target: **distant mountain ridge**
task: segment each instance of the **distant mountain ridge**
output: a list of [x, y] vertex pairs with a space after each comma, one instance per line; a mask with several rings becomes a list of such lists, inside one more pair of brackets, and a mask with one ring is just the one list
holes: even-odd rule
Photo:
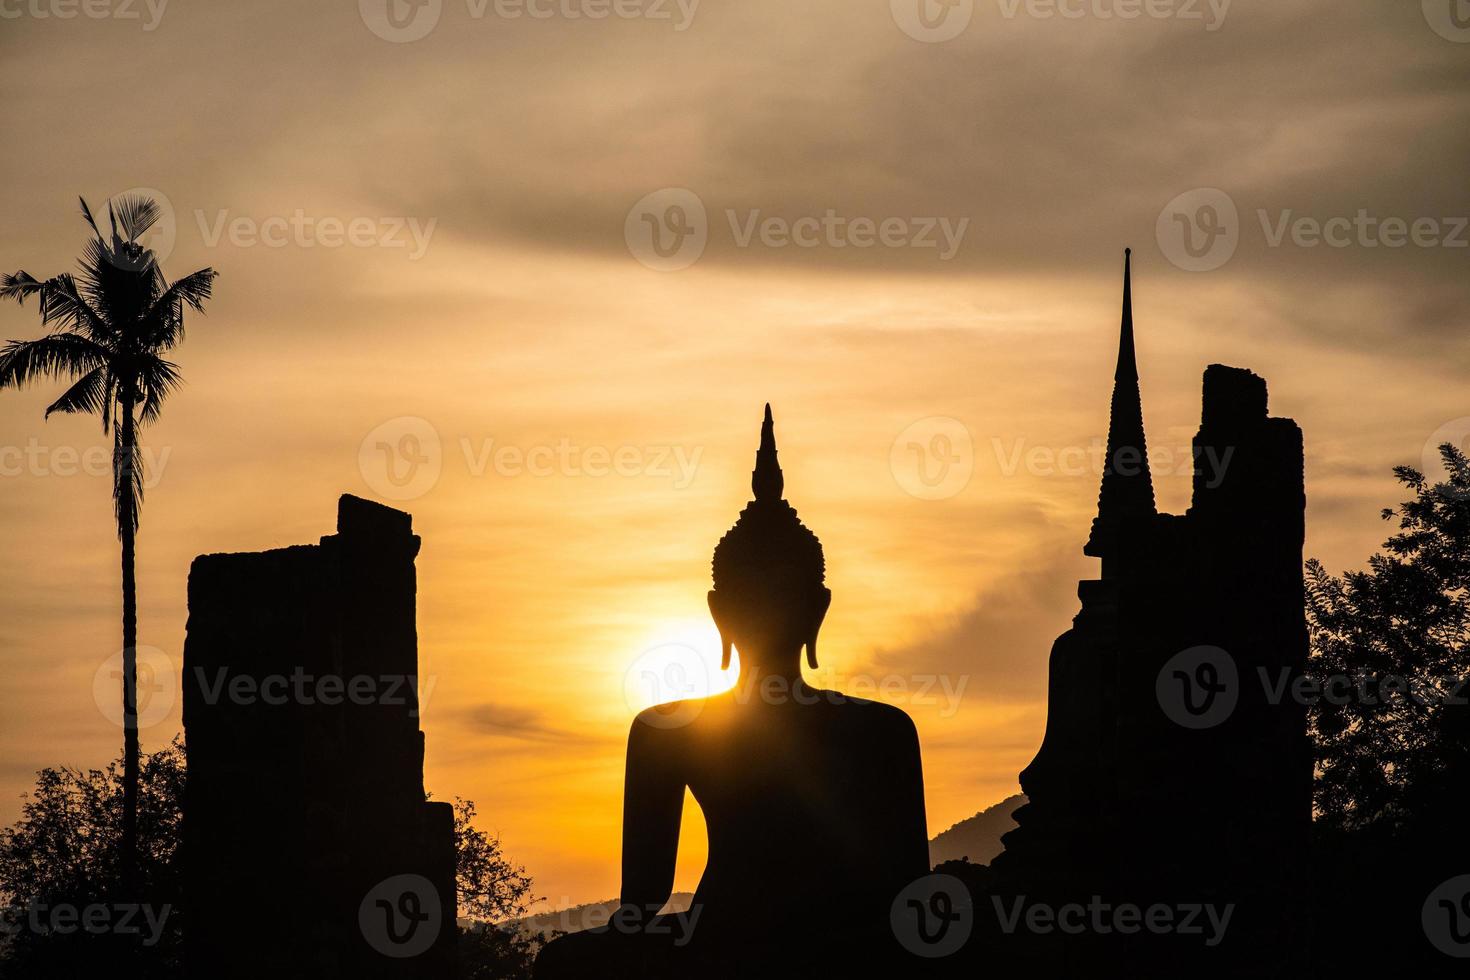
[[1014, 812], [1028, 801], [1024, 795], [1018, 793], [956, 824], [929, 841], [930, 867], [947, 861], [966, 860], [974, 864], [987, 864], [1004, 850], [1000, 837], [1019, 826], [1013, 818]]
[[[614, 899], [602, 902], [591, 903], [533, 915], [504, 924], [501, 928], [512, 928], [528, 935], [554, 936], [559, 933], [570, 933], [607, 925], [620, 903]], [[693, 894], [688, 892], [675, 892], [661, 911], [666, 914], [686, 911], [692, 903]]]

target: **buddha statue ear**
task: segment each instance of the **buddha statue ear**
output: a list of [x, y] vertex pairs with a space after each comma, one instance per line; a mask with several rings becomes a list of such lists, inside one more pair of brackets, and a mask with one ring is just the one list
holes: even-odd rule
[[814, 619], [806, 642], [807, 662], [811, 670], [819, 669], [816, 647], [818, 634], [831, 601], [831, 590], [824, 587], [818, 596]]
[[707, 600], [711, 614], [719, 631], [722, 653], [721, 670], [729, 670], [731, 662], [733, 642], [726, 630], [719, 608], [720, 602], [715, 591], [711, 589], [707, 594]]

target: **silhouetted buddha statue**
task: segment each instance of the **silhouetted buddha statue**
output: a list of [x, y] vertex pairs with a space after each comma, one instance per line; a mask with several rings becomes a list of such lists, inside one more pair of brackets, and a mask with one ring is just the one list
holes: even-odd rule
[[[732, 645], [739, 655], [740, 678], [734, 690], [705, 699], [662, 705], [639, 714], [629, 735], [625, 784], [621, 908], [611, 927], [573, 934], [548, 946], [537, 963], [537, 978], [593, 977], [826, 975], [846, 965], [890, 956], [896, 947], [889, 923], [889, 907], [900, 890], [929, 871], [920, 751], [914, 724], [901, 709], [808, 686], [801, 674], [801, 653], [815, 669], [818, 632], [830, 603], [820, 542], [785, 501], [768, 405], [753, 479], [754, 499], [715, 549], [709, 607], [719, 630], [728, 670]], [[671, 895], [685, 788], [702, 807], [708, 828], [708, 860], [689, 914], [656, 916]]]

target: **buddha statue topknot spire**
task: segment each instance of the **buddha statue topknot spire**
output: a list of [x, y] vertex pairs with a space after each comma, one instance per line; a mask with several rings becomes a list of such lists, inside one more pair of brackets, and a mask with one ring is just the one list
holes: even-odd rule
[[[801, 523], [794, 508], [782, 498], [785, 481], [778, 462], [771, 409], [767, 403], [752, 481], [754, 499], [744, 508], [735, 526], [717, 544], [713, 558], [714, 585], [716, 592], [762, 598], [763, 602], [793, 605], [821, 602], [825, 608], [827, 593], [824, 584], [825, 563], [821, 543], [815, 534]], [[806, 640], [808, 663], [816, 669], [815, 634]], [[732, 646], [727, 637], [723, 643], [723, 665], [728, 668]]]
[[784, 486], [784, 478], [779, 465], [775, 443], [773, 418], [770, 406], [767, 402], [762, 427], [760, 444], [757, 454], [756, 465], [752, 475], [752, 490], [757, 501], [779, 501], [782, 497]]

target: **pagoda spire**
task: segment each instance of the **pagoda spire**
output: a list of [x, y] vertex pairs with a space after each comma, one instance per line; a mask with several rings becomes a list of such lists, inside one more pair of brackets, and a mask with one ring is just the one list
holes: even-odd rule
[[1131, 248], [1125, 251], [1123, 304], [1118, 357], [1115, 370], [1107, 448], [1099, 497], [1099, 507], [1084, 554], [1104, 559], [1104, 578], [1108, 577], [1109, 559], [1116, 556], [1121, 526], [1135, 517], [1152, 515], [1156, 512], [1143, 423], [1134, 339], [1131, 285]]
[[1119, 352], [1115, 372], [1115, 382], [1138, 382], [1138, 377], [1134, 341], [1134, 331], [1131, 288], [1131, 248], [1126, 248], [1125, 253], [1125, 269], [1123, 291], [1123, 304], [1120, 334]]

